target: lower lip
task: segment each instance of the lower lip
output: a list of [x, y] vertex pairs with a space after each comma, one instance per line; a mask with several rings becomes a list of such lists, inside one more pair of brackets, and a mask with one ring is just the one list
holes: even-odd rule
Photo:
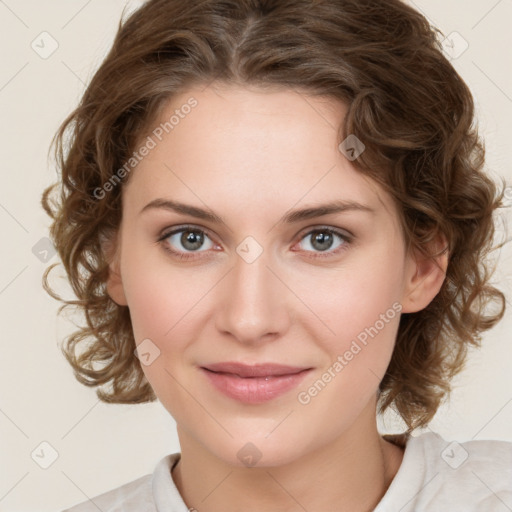
[[213, 386], [227, 396], [244, 403], [253, 404], [264, 403], [280, 396], [296, 387], [310, 371], [309, 369], [298, 373], [278, 376], [270, 376], [267, 381], [264, 377], [259, 377], [243, 378], [233, 374], [217, 373], [201, 368], [201, 370], [211, 382]]

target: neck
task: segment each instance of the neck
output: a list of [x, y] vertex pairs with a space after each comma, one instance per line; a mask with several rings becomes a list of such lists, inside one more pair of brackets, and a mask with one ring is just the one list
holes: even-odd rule
[[178, 428], [181, 448], [181, 459], [172, 472], [173, 479], [187, 506], [202, 512], [212, 512], [220, 510], [224, 512], [245, 511], [278, 511], [331, 510], [357, 512], [372, 511], [382, 498], [399, 468], [403, 457], [402, 449], [382, 439], [377, 430], [373, 412], [373, 420], [367, 429], [356, 425], [332, 442], [325, 445], [319, 450], [302, 455], [288, 464], [270, 467], [240, 467], [231, 465], [216, 457], [184, 432]]

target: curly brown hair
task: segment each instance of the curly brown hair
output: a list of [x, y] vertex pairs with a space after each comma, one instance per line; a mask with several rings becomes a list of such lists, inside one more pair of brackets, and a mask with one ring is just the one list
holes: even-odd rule
[[[450, 389], [450, 380], [463, 366], [469, 347], [481, 344], [481, 333], [495, 325], [503, 317], [506, 303], [503, 293], [491, 285], [488, 257], [494, 242], [496, 208], [501, 207], [504, 193], [483, 171], [485, 147], [474, 124], [474, 103], [469, 89], [443, 52], [440, 35], [419, 12], [397, 0], [150, 0], [120, 23], [112, 48], [93, 77], [78, 106], [61, 125], [52, 142], [61, 179], [43, 192], [42, 205], [52, 218], [51, 235], [78, 300], [63, 300], [48, 285], [49, 266], [42, 281], [49, 294], [64, 303], [58, 311], [72, 304], [85, 314], [85, 325], [66, 339], [62, 349], [78, 380], [88, 386], [100, 386], [96, 393], [103, 402], [138, 403], [157, 399], [134, 354], [135, 344], [128, 307], [115, 304], [106, 291], [109, 258], [103, 244], [115, 235], [121, 220], [121, 191], [124, 186], [104, 186], [129, 159], [169, 98], [190, 86], [217, 81], [230, 84], [275, 85], [342, 100], [349, 109], [339, 128], [340, 142], [350, 133], [365, 142], [366, 150], [352, 165], [382, 185], [397, 204], [406, 244], [433, 258], [430, 242], [441, 232], [448, 242], [449, 262], [443, 287], [431, 303], [418, 313], [402, 314], [392, 360], [380, 385], [379, 412], [393, 405], [410, 430], [428, 424]], [[499, 304], [492, 314], [486, 308], [493, 303]]]

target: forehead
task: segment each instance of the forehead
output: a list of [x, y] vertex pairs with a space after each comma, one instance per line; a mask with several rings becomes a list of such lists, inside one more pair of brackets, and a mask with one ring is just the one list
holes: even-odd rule
[[127, 203], [138, 209], [157, 197], [170, 197], [198, 205], [199, 201], [216, 211], [216, 206], [259, 215], [273, 207], [281, 214], [298, 203], [311, 204], [341, 199], [364, 203], [376, 209], [393, 210], [392, 201], [377, 183], [357, 171], [339, 149], [339, 129], [346, 112], [346, 105], [332, 98], [314, 96], [288, 88], [265, 88], [220, 85], [215, 83], [208, 86], [192, 88], [172, 98], [154, 122], [149, 135], [154, 146], [136, 167], [127, 187]]

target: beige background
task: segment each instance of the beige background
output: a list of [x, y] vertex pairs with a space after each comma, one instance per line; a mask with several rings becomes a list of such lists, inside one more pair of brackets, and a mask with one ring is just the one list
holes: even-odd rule
[[[49, 221], [39, 203], [42, 189], [56, 178], [53, 163], [46, 158], [51, 136], [76, 103], [112, 41], [123, 6], [139, 6], [140, 1], [100, 0], [0, 0], [1, 65], [0, 72], [0, 98], [3, 184], [0, 190], [0, 231], [2, 235], [0, 281], [1, 348], [0, 369], [0, 511], [57, 511], [150, 472], [160, 457], [179, 450], [173, 420], [159, 403], [128, 406], [100, 404], [93, 390], [77, 384], [57, 345], [72, 328], [69, 318], [57, 318], [57, 304], [40, 288], [43, 269], [58, 258], [41, 261], [33, 252], [42, 251]], [[415, 4], [447, 35], [456, 43], [452, 51], [460, 53], [466, 43], [470, 46], [452, 62], [474, 92], [482, 131], [487, 141], [487, 169], [512, 181], [510, 142], [512, 135], [512, 78], [510, 50], [512, 43], [512, 2], [508, 0], [415, 0]], [[503, 322], [484, 338], [484, 349], [473, 354], [467, 369], [457, 380], [450, 404], [443, 406], [430, 427], [448, 439], [512, 439], [512, 310]], [[502, 290], [512, 296], [511, 247], [501, 251], [497, 277]], [[53, 54], [43, 59], [40, 54], [51, 50], [52, 39], [59, 45]], [[44, 470], [39, 464], [50, 463], [53, 449], [58, 455], [54, 463]], [[399, 429], [391, 417], [382, 430]]]

